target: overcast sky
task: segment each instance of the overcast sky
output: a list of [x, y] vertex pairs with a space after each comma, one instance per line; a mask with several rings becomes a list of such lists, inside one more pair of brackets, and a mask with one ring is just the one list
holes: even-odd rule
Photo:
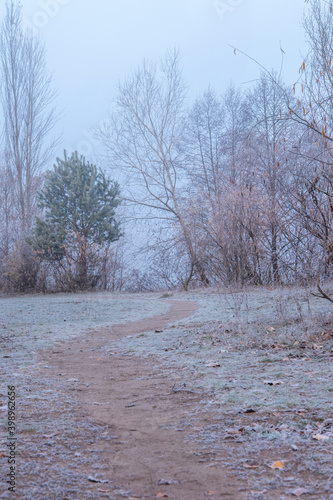
[[55, 83], [59, 91], [58, 104], [63, 113], [59, 126], [64, 135], [60, 149], [77, 150], [89, 158], [94, 142], [90, 129], [107, 117], [107, 110], [116, 93], [117, 83], [142, 62], [143, 58], [157, 60], [168, 49], [178, 47], [182, 56], [185, 81], [190, 88], [190, 98], [193, 99], [210, 85], [218, 92], [222, 93], [232, 80], [238, 86], [257, 78], [259, 73], [258, 66], [240, 54], [235, 55], [229, 44], [237, 47], [256, 59], [266, 67], [279, 69], [281, 62], [281, 46], [284, 51], [284, 77], [287, 82], [295, 82], [306, 48], [301, 21], [305, 4], [303, 0], [96, 0], [22, 0], [24, 23], [38, 30], [46, 42], [49, 69], [54, 73]]

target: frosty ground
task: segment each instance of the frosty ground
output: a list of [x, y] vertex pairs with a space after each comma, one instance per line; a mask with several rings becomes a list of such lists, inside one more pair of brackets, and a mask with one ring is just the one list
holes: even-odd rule
[[[1, 366], [1, 429], [0, 452], [1, 473], [0, 498], [40, 499], [123, 498], [229, 498], [242, 499], [333, 498], [332, 458], [333, 426], [332, 406], [333, 307], [329, 302], [310, 295], [313, 288], [258, 288], [209, 290], [185, 293], [123, 295], [103, 293], [1, 298], [0, 304]], [[5, 447], [7, 406], [6, 385], [16, 386], [18, 415], [17, 494], [9, 494], [4, 481], [8, 467]]]

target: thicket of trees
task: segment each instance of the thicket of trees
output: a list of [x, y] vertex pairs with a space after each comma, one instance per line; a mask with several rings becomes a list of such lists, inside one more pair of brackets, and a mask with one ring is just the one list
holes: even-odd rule
[[61, 290], [83, 290], [99, 286], [105, 288], [109, 286], [110, 276], [114, 275], [111, 243], [119, 239], [121, 233], [115, 218], [115, 210], [119, 202], [119, 186], [113, 183], [99, 170], [77, 154], [57, 160], [54, 169], [45, 173], [53, 158], [57, 138], [52, 137], [57, 118], [52, 77], [47, 71], [44, 44], [36, 34], [23, 29], [19, 2], [11, 1], [6, 4], [5, 15], [0, 28], [0, 98], [2, 107], [3, 127], [0, 162], [0, 290], [6, 292]]
[[[288, 86], [277, 73], [262, 71], [256, 83], [243, 92], [231, 86], [221, 95], [209, 88], [189, 107], [178, 52], [170, 52], [157, 64], [146, 62], [119, 86], [118, 97], [107, 124], [97, 132], [104, 147], [106, 165], [120, 184], [123, 209], [133, 219], [147, 220], [155, 229], [144, 238], [141, 245], [150, 263], [142, 269], [134, 269], [126, 257], [126, 244], [110, 244], [121, 236], [114, 218], [120, 189], [77, 155], [59, 162], [54, 171], [44, 176], [43, 168], [49, 160], [50, 146], [46, 141], [55, 119], [52, 84], [45, 68], [44, 50], [40, 40], [21, 32], [18, 8], [10, 4], [1, 30], [1, 95], [5, 122], [0, 195], [1, 225], [0, 286], [5, 290], [48, 289], [52, 285], [56, 289], [83, 289], [94, 287], [129, 290], [234, 284], [284, 284], [322, 280], [331, 276], [333, 260], [333, 163], [331, 146], [333, 139], [333, 1], [310, 0], [304, 27], [309, 47], [308, 56], [301, 66], [299, 82]], [[91, 216], [84, 224], [87, 234], [79, 231], [68, 204], [70, 199], [81, 199]], [[77, 164], [82, 166], [89, 182], [74, 176]], [[25, 59], [21, 53], [23, 45], [31, 57]]]

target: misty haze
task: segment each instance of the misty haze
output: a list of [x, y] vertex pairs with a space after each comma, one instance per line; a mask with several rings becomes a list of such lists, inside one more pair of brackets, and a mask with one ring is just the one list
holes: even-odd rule
[[307, 498], [332, 500], [333, 387], [332, 382], [333, 330], [333, 0], [101, 0], [95, 3], [76, 0], [5, 0], [0, 9], [0, 498], [75, 500], [104, 498], [197, 500], [227, 498], [234, 500]]

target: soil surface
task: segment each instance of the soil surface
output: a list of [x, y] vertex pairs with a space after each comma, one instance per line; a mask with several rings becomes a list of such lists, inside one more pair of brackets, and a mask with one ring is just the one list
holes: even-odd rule
[[[209, 395], [190, 392], [182, 384], [181, 374], [155, 365], [154, 361], [135, 357], [120, 356], [115, 353], [105, 355], [103, 348], [111, 340], [152, 330], [159, 331], [171, 323], [187, 316], [197, 309], [196, 303], [187, 301], [170, 301], [169, 312], [160, 316], [96, 331], [83, 338], [79, 338], [61, 345], [59, 351], [45, 351], [40, 358], [48, 365], [47, 376], [58, 380], [64, 377], [68, 380], [68, 390], [74, 391], [81, 411], [75, 416], [84, 416], [103, 427], [105, 439], [98, 444], [100, 480], [108, 483], [88, 481], [87, 490], [81, 489], [79, 498], [89, 498], [93, 492], [103, 493], [106, 498], [169, 498], [173, 499], [234, 498], [240, 499], [245, 498], [239, 490], [241, 484], [235, 484], [218, 463], [221, 457], [212, 457], [190, 440], [193, 429], [207, 423], [206, 417], [193, 416], [199, 401]], [[87, 468], [86, 476], [90, 475]]]
[[[6, 403], [7, 388], [0, 393], [0, 440], [0, 498], [25, 500], [142, 499], [168, 498], [176, 500], [193, 500], [226, 498], [233, 500], [288, 500], [298, 498], [333, 500], [332, 463], [333, 419], [331, 410], [333, 337], [331, 322], [304, 319], [286, 326], [275, 315], [268, 298], [252, 292], [250, 313], [259, 315], [260, 322], [237, 324], [234, 307], [213, 294], [169, 301], [165, 297], [87, 296], [40, 298], [36, 301], [20, 299], [6, 301], [2, 338], [4, 387], [16, 386], [17, 449], [16, 464], [16, 493], [9, 492], [4, 480], [8, 471]], [[119, 319], [138, 317], [138, 321], [109, 326], [110, 317]], [[317, 335], [303, 333], [312, 326]], [[31, 331], [22, 327], [31, 322]], [[43, 315], [37, 311], [41, 302]], [[142, 319], [142, 313], [153, 317]]]

